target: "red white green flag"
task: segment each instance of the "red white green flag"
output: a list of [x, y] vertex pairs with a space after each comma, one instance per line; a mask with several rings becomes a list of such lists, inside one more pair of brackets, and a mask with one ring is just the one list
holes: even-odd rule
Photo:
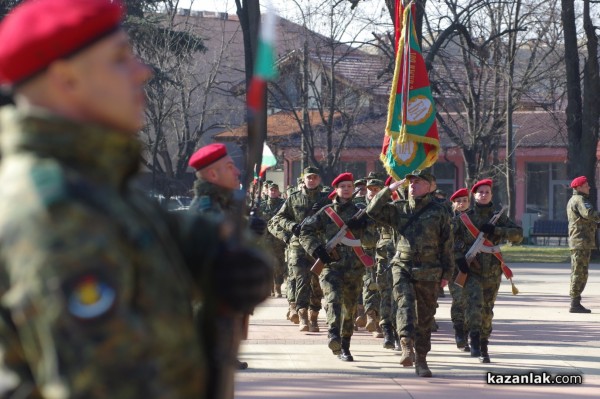
[[271, 150], [265, 142], [263, 145], [262, 160], [262, 162], [259, 174], [260, 177], [264, 177], [266, 172], [268, 168], [275, 166], [277, 162], [276, 158]]
[[428, 76], [425, 65], [417, 39], [414, 25], [415, 3], [411, 2], [410, 6], [405, 9], [401, 6], [400, 0], [396, 0], [397, 19], [396, 50], [396, 57], [394, 75], [388, 108], [387, 124], [380, 158], [389, 174], [398, 180], [414, 170], [429, 167], [436, 162], [440, 145], [435, 117], [436, 113]]

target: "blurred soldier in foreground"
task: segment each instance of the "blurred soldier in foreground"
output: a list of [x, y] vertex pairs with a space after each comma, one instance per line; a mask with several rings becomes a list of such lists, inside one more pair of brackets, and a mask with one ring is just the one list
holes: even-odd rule
[[466, 299], [466, 317], [469, 328], [471, 357], [479, 357], [479, 361], [483, 363], [489, 363], [490, 359], [488, 351], [489, 338], [492, 331], [493, 310], [502, 278], [501, 259], [494, 254], [481, 252], [477, 254], [475, 261], [468, 265], [465, 256], [475, 241], [479, 232], [483, 232], [486, 239], [496, 246], [505, 240], [518, 244], [523, 240], [522, 228], [503, 213], [495, 224], [489, 223], [496, 211], [492, 201], [492, 179], [484, 179], [475, 183], [471, 190], [474, 200], [473, 206], [462, 215], [465, 219], [456, 224], [455, 239], [455, 251], [456, 265], [460, 271], [469, 274], [463, 289]]
[[571, 253], [571, 274], [570, 291], [571, 303], [569, 313], [591, 313], [591, 310], [584, 307], [581, 303], [581, 295], [586, 285], [588, 278], [588, 270], [591, 253], [591, 250], [596, 248], [595, 240], [597, 225], [600, 221], [600, 215], [595, 209], [589, 198], [590, 186], [585, 176], [581, 176], [574, 179], [570, 185], [573, 190], [573, 194], [567, 204], [567, 215], [569, 223], [569, 246]]
[[[2, 109], [0, 196], [0, 362], [15, 376], [3, 397], [52, 398], [206, 398], [210, 365], [193, 323], [191, 304], [194, 296], [240, 312], [261, 302], [268, 294], [269, 265], [258, 253], [240, 246], [234, 250], [225, 242], [227, 229], [198, 217], [182, 219], [184, 215], [167, 214], [155, 202], [129, 188], [131, 179], [138, 170], [142, 148], [135, 135], [144, 124], [144, 84], [151, 76], [150, 70], [133, 55], [127, 34], [120, 28], [125, 6], [119, 0], [40, 0], [23, 2], [0, 23], [0, 84], [13, 92], [16, 106]], [[217, 291], [206, 287], [223, 285], [227, 281], [226, 289]]]
[[448, 212], [429, 195], [434, 176], [426, 171], [417, 170], [405, 177], [409, 182], [408, 200], [403, 200], [390, 203], [392, 193], [403, 184], [404, 180], [394, 182], [382, 190], [369, 204], [367, 208], [368, 215], [377, 221], [394, 227], [398, 233], [395, 256], [391, 261], [392, 266], [394, 298], [398, 304], [397, 315], [397, 325], [402, 351], [400, 362], [404, 367], [411, 367], [414, 362], [417, 375], [430, 378], [432, 374], [428, 366], [426, 357], [431, 348], [431, 324], [436, 311], [438, 287], [450, 278], [454, 265], [452, 253], [453, 241]]
[[[365, 255], [360, 245], [373, 246], [375, 242], [374, 237], [369, 237], [367, 231], [369, 220], [364, 214], [360, 217], [356, 216], [359, 209], [352, 201], [354, 186], [352, 173], [342, 173], [332, 182], [335, 192], [332, 204], [326, 206], [308, 219], [302, 227], [300, 235], [300, 242], [306, 251], [311, 254], [314, 259], [320, 259], [325, 265], [320, 277], [320, 282], [323, 288], [327, 305], [327, 323], [329, 327], [328, 336], [329, 340], [328, 346], [342, 361], [353, 361], [353, 357], [350, 352], [350, 343], [354, 330], [354, 322], [358, 300], [361, 290], [364, 272], [364, 267], [359, 256]], [[344, 225], [348, 226], [350, 238], [360, 240], [356, 247], [342, 244], [329, 250], [323, 239], [329, 240], [337, 234]], [[371, 243], [366, 242], [370, 239]]]

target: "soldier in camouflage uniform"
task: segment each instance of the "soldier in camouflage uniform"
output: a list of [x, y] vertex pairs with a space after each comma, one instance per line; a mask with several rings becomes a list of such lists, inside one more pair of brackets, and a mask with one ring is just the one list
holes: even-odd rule
[[[382, 299], [382, 295], [380, 291], [379, 284], [381, 282], [385, 289], [386, 281], [380, 281], [382, 275], [380, 275], [381, 271], [378, 267], [366, 268], [363, 280], [362, 300], [366, 318], [364, 327], [376, 338], [383, 338], [384, 336], [380, 324], [380, 318]], [[378, 253], [379, 233], [382, 226], [376, 223], [371, 223], [369, 234], [377, 238], [369, 247], [370, 242], [363, 246], [366, 252], [371, 256], [380, 258], [381, 252]], [[365, 196], [367, 203], [383, 188], [383, 180], [372, 179], [367, 182], [367, 192]], [[392, 335], [392, 346], [393, 348], [393, 333]], [[367, 205], [359, 204], [359, 207]], [[391, 299], [388, 295], [387, 300]], [[381, 264], [377, 262], [377, 266]], [[388, 281], [388, 286], [391, 287]]]
[[595, 240], [597, 225], [600, 221], [600, 214], [595, 210], [593, 205], [589, 199], [590, 186], [585, 176], [581, 176], [574, 179], [570, 185], [573, 190], [573, 194], [567, 204], [567, 215], [569, 223], [569, 246], [571, 253], [571, 274], [570, 291], [571, 303], [569, 312], [574, 313], [591, 313], [591, 310], [584, 307], [581, 303], [581, 295], [587, 283], [589, 262], [591, 254], [591, 250], [596, 248]]
[[[399, 232], [395, 255], [391, 262], [392, 266], [394, 298], [398, 305], [397, 316], [397, 325], [402, 349], [401, 364], [405, 367], [412, 366], [414, 361], [417, 375], [424, 377], [433, 376], [427, 365], [426, 357], [431, 348], [431, 323], [436, 311], [438, 287], [450, 278], [454, 265], [452, 254], [453, 240], [450, 224], [450, 216], [444, 208], [430, 198], [429, 193], [433, 176], [426, 171], [417, 170], [404, 178], [410, 181], [408, 199], [390, 203], [391, 195], [404, 181], [392, 182], [389, 187], [383, 189], [369, 204], [367, 208], [368, 215], [377, 221], [395, 228]], [[413, 350], [413, 341], [416, 354], [416, 362]]]
[[[125, 6], [118, 0], [75, 1], [67, 0], [24, 1], [0, 23], [0, 42], [12, 44], [0, 48], [0, 84], [13, 90], [17, 106], [2, 108], [1, 152], [4, 156], [0, 170], [0, 306], [0, 363], [12, 375], [2, 386], [3, 397], [51, 398], [202, 398], [208, 396], [209, 368], [206, 349], [198, 340], [190, 306], [195, 293], [201, 295], [205, 304], [212, 303], [240, 311], [257, 304], [268, 295], [268, 265], [250, 249], [227, 249], [225, 229], [200, 217], [167, 213], [158, 204], [132, 188], [132, 179], [138, 171], [142, 148], [135, 135], [144, 124], [143, 86], [152, 74], [132, 53], [127, 34], [120, 28]], [[231, 285], [218, 293], [209, 287], [222, 284], [228, 277]], [[253, 272], [244, 271], [249, 265], [240, 260], [250, 260]]]
[[271, 219], [271, 224], [282, 230], [278, 235], [286, 235], [289, 247], [288, 258], [288, 270], [295, 280], [295, 303], [290, 302], [290, 320], [297, 311], [300, 331], [318, 331], [318, 314], [322, 306], [321, 301], [323, 297], [323, 293], [319, 284], [318, 277], [309, 270], [315, 261], [302, 247], [299, 240], [301, 225], [306, 218], [317, 211], [322, 205], [329, 201], [326, 194], [321, 191], [321, 181], [318, 168], [310, 166], [304, 169], [303, 188], [291, 194], [275, 216]]
[[[455, 341], [458, 348], [466, 352], [470, 352], [470, 348], [468, 342], [468, 327], [465, 319], [466, 305], [466, 299], [462, 288], [454, 283], [459, 271], [456, 267], [452, 275], [449, 285], [449, 290], [452, 298], [451, 313], [451, 319], [455, 333]], [[450, 198], [454, 214], [452, 221], [453, 232], [455, 236], [458, 229], [461, 223], [459, 215], [468, 210], [470, 204], [468, 188], [463, 188], [456, 191]], [[455, 239], [455, 245], [460, 242]]]
[[[285, 262], [285, 253], [286, 247], [285, 242], [281, 240], [272, 234], [264, 234], [262, 247], [274, 257], [275, 266], [273, 288], [273, 296], [280, 298], [282, 297], [281, 286], [284, 280], [284, 277], [287, 272], [287, 266]], [[260, 216], [268, 222], [278, 211], [285, 201], [281, 198], [278, 184], [272, 183], [269, 187], [269, 195], [267, 200], [261, 203], [260, 208]]]
[[[463, 289], [467, 306], [466, 317], [469, 329], [471, 357], [479, 357], [480, 362], [489, 364], [490, 360], [488, 350], [489, 339], [492, 329], [493, 309], [500, 285], [502, 275], [501, 262], [497, 257], [490, 253], [477, 253], [476, 260], [471, 265], [467, 265], [465, 255], [476, 239], [469, 231], [463, 221], [456, 224], [455, 239], [455, 251], [456, 265], [460, 270], [469, 274]], [[471, 190], [474, 200], [473, 206], [465, 213], [477, 230], [483, 232], [488, 240], [496, 246], [505, 240], [516, 244], [521, 243], [523, 236], [522, 228], [517, 225], [504, 214], [499, 219], [495, 225], [488, 223], [495, 211], [492, 201], [492, 180], [486, 179], [476, 182]]]
[[356, 312], [357, 300], [361, 290], [364, 267], [353, 248], [345, 245], [338, 245], [334, 250], [335, 254], [327, 252], [325, 245], [341, 228], [326, 214], [325, 208], [331, 208], [343, 221], [351, 231], [356, 239], [360, 239], [365, 246], [374, 245], [374, 237], [369, 237], [368, 228], [369, 220], [364, 215], [360, 218], [353, 218], [360, 209], [351, 200], [354, 187], [352, 173], [343, 173], [331, 182], [336, 191], [333, 203], [318, 211], [314, 216], [310, 217], [302, 227], [300, 237], [300, 242], [307, 252], [311, 254], [316, 259], [320, 259], [326, 264], [320, 276], [320, 281], [324, 291], [327, 305], [327, 321], [329, 328], [328, 334], [329, 340], [328, 346], [342, 361], [353, 361], [353, 357], [350, 352], [350, 341], [354, 331], [354, 320]]

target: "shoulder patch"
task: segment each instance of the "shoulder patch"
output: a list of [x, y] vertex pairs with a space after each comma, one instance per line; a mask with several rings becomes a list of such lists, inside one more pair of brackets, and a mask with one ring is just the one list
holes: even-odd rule
[[58, 165], [52, 164], [47, 164], [42, 166], [33, 168], [30, 172], [31, 181], [42, 203], [46, 205], [51, 205], [63, 199], [67, 196], [67, 191], [65, 175]]
[[211, 196], [203, 196], [198, 199], [198, 209], [202, 211], [210, 209], [212, 206], [212, 201], [210, 197]]
[[97, 319], [107, 314], [114, 306], [116, 302], [116, 291], [113, 285], [99, 273], [89, 273], [78, 277], [66, 284], [64, 288], [66, 300], [67, 309], [70, 315], [79, 320], [84, 321], [89, 321]]

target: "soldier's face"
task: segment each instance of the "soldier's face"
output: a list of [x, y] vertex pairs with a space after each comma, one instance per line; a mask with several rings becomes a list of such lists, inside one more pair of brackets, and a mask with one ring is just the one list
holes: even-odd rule
[[590, 189], [589, 183], [587, 182], [584, 183], [584, 184], [578, 187], [577, 186], [577, 191], [578, 191], [584, 194], [589, 195]]
[[368, 187], [367, 188], [367, 195], [366, 195], [369, 200], [373, 199], [381, 190], [381, 188], [377, 186], [370, 186]]
[[279, 189], [275, 187], [271, 187], [269, 190], [269, 197], [272, 198], [278, 198], [280, 197], [280, 193]]
[[74, 73], [71, 79], [71, 92], [74, 96], [75, 116], [85, 121], [99, 124], [132, 133], [137, 133], [143, 126], [145, 122], [145, 98], [144, 85], [151, 76], [151, 70], [134, 55], [127, 35], [124, 31], [120, 30], [86, 49], [68, 61], [74, 66]]
[[409, 195], [414, 198], [415, 197], [419, 197], [424, 195], [430, 192], [430, 188], [431, 184], [427, 180], [417, 177], [410, 178], [409, 191]]
[[228, 155], [223, 158], [215, 162], [211, 167], [213, 168], [215, 175], [214, 183], [222, 187], [234, 190], [238, 189], [240, 185], [240, 179], [239, 181], [240, 172], [233, 161], [231, 157]]
[[476, 203], [482, 205], [486, 205], [490, 203], [492, 199], [492, 190], [490, 186], [486, 185], [481, 185], [483, 186], [479, 186], [474, 194], [474, 198]]
[[321, 181], [321, 179], [319, 175], [315, 174], [309, 174], [304, 177], [304, 184], [307, 189], [314, 189], [318, 187]]
[[459, 197], [454, 199], [453, 202], [453, 207], [455, 211], [463, 212], [467, 210], [469, 206], [469, 199], [468, 195], [463, 197]]
[[336, 188], [336, 194], [341, 198], [346, 200], [351, 198], [354, 190], [354, 183], [349, 181], [339, 182]]

